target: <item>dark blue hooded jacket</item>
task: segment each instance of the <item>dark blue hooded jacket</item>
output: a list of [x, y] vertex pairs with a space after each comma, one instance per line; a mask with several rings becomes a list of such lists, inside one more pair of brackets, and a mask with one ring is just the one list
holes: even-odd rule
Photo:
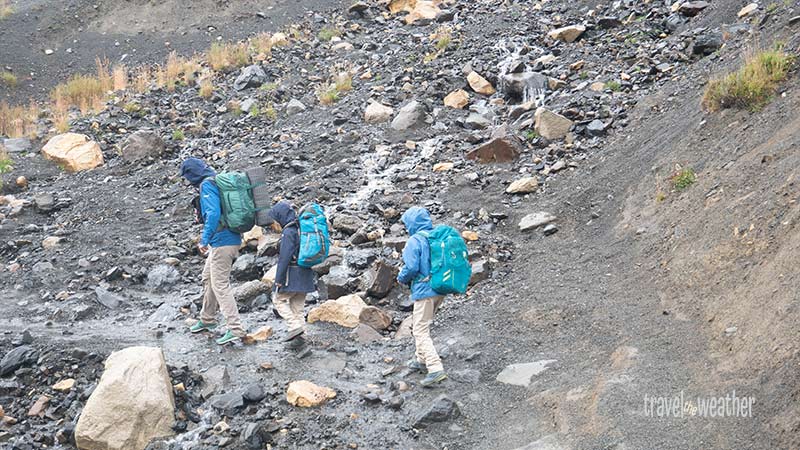
[[418, 300], [440, 295], [431, 288], [429, 280], [430, 270], [430, 248], [426, 237], [417, 234], [421, 231], [431, 231], [433, 227], [430, 215], [427, 209], [420, 207], [412, 207], [405, 212], [401, 218], [408, 232], [411, 236], [406, 244], [402, 255], [404, 265], [397, 278], [400, 283], [411, 286], [411, 300]]
[[271, 208], [270, 215], [283, 229], [280, 240], [279, 255], [275, 281], [281, 285], [277, 292], [300, 293], [307, 293], [316, 291], [315, 274], [311, 269], [298, 266], [296, 262], [300, 247], [299, 228], [296, 220], [297, 216], [290, 203], [286, 201], [280, 201]]
[[203, 218], [204, 226], [201, 238], [200, 244], [215, 247], [234, 245], [241, 246], [241, 235], [226, 228], [217, 231], [222, 214], [219, 189], [211, 179], [216, 176], [216, 172], [203, 161], [197, 158], [188, 158], [181, 164], [181, 175], [195, 187], [199, 189], [201, 200], [201, 214]]

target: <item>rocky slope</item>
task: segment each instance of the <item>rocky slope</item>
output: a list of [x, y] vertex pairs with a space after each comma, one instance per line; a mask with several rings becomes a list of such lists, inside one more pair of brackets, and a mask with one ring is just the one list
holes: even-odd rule
[[[12, 449], [70, 444], [73, 427], [110, 351], [141, 344], [163, 347], [175, 386], [177, 437], [153, 448], [262, 448], [267, 440], [278, 448], [791, 448], [797, 445], [795, 302], [793, 145], [797, 140], [795, 76], [764, 111], [704, 114], [697, 102], [708, 76], [734, 67], [752, 42], [783, 41], [789, 52], [798, 52], [796, 5], [760, 9], [738, 19], [739, 2], [696, 2], [673, 11], [664, 2], [444, 2], [431, 17], [409, 24], [382, 4], [365, 3], [339, 10], [340, 16], [314, 15], [300, 25], [308, 33], [274, 49], [259, 80], [244, 80], [240, 70], [213, 74], [215, 94], [206, 101], [195, 86], [118, 96], [102, 114], [72, 121], [71, 129], [98, 142], [105, 163], [90, 171], [67, 173], [38, 153], [48, 136], [33, 141], [29, 152], [12, 153], [15, 171], [4, 175], [2, 243], [5, 336], [0, 348], [21, 363], [3, 372], [0, 404], [8, 417], [0, 436]], [[182, 157], [205, 156], [219, 169], [265, 168], [273, 194], [300, 203], [316, 199], [329, 210], [339, 249], [321, 271], [325, 287], [309, 301], [309, 311], [325, 300], [354, 292], [393, 317], [385, 330], [313, 323], [308, 349], [287, 349], [275, 338], [253, 345], [219, 350], [208, 337], [189, 336], [184, 321], [196, 315], [202, 258], [195, 254], [188, 191], [175, 176]], [[412, 352], [401, 323], [409, 314], [405, 290], [375, 282], [400, 264], [396, 252], [404, 237], [398, 214], [412, 204], [426, 205], [440, 221], [468, 232], [477, 276], [468, 296], [448, 301], [433, 330], [451, 378], [441, 387], [426, 392], [402, 365]], [[753, 417], [649, 417], [644, 396], [722, 397], [732, 391], [757, 398]], [[235, 281], [250, 288], [274, 262], [274, 238], [269, 234], [248, 244], [236, 264]], [[284, 326], [272, 313], [268, 295], [240, 288], [245, 321], [251, 329], [270, 324], [280, 338]], [[301, 378], [335, 390], [337, 396], [318, 408], [304, 409], [286, 403], [287, 385]], [[352, 76], [352, 90], [342, 90], [333, 105], [321, 105], [318, 89], [344, 72]], [[694, 168], [698, 181], [684, 192], [670, 188], [675, 165]], [[550, 226], [521, 230], [518, 224], [532, 212], [553, 216]], [[142, 130], [165, 146], [128, 146], [131, 133]], [[76, 379], [76, 387], [65, 393], [51, 387], [64, 378]], [[50, 400], [30, 417], [28, 409], [46, 394]], [[332, 28], [341, 35], [328, 42], [318, 33]], [[232, 379], [223, 389], [216, 380], [223, 371]], [[236, 113], [249, 100], [257, 113]], [[13, 182], [21, 174], [28, 179], [24, 190]]]

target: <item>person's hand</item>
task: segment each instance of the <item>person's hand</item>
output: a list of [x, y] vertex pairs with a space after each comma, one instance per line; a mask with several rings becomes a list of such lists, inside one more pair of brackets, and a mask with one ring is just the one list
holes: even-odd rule
[[207, 255], [207, 254], [209, 250], [209, 246], [207, 245], [203, 245], [198, 243], [197, 247], [200, 254], [204, 256]]

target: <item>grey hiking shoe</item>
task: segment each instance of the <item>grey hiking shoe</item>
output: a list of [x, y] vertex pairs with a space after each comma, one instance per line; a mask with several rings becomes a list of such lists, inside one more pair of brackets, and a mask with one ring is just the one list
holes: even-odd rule
[[302, 328], [296, 328], [296, 329], [289, 331], [284, 339], [285, 342], [291, 341], [300, 336], [306, 331]]
[[426, 366], [422, 363], [415, 359], [410, 359], [412, 360], [407, 361], [406, 366], [409, 370], [414, 371], [423, 372], [426, 368]]
[[437, 383], [442, 381], [448, 377], [444, 371], [439, 371], [437, 372], [430, 373], [419, 383], [424, 387], [430, 387]]

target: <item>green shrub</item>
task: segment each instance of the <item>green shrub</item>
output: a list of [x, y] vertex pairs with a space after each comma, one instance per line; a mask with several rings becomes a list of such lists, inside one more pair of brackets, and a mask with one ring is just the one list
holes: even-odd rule
[[767, 104], [776, 91], [778, 84], [786, 78], [793, 62], [793, 58], [782, 50], [776, 49], [757, 52], [746, 57], [744, 66], [737, 71], [719, 78], [711, 79], [706, 86], [702, 101], [702, 105], [709, 111], [717, 111], [724, 108], [734, 108], [754, 110], [760, 109]]
[[320, 41], [325, 41], [325, 42], [329, 41], [334, 37], [340, 36], [341, 32], [337, 29], [332, 27], [326, 27], [322, 29], [318, 32], [318, 37]]
[[175, 129], [172, 135], [172, 139], [175, 141], [182, 141], [186, 138], [184, 132], [180, 129]]
[[17, 77], [12, 73], [7, 71], [3, 71], [0, 75], [0, 81], [8, 87], [12, 88], [16, 86], [18, 82]]
[[681, 191], [686, 189], [696, 182], [696, 177], [695, 172], [690, 168], [685, 168], [675, 173], [672, 177], [672, 182], [674, 187], [677, 191]]

